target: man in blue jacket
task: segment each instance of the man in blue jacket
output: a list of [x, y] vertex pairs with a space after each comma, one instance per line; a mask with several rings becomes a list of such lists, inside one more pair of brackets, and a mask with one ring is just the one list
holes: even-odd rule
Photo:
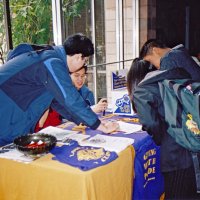
[[97, 116], [85, 102], [73, 85], [69, 74], [74, 72], [83, 66], [94, 52], [93, 44], [89, 38], [81, 34], [74, 34], [67, 39], [62, 46], [48, 46], [37, 49], [39, 48], [37, 46], [25, 44], [20, 45], [7, 56], [9, 61], [0, 68], [0, 146], [10, 143], [17, 137], [34, 131], [35, 125], [44, 112], [50, 106], [64, 117], [70, 114], [73, 120], [77, 124], [83, 123], [93, 129], [97, 129], [106, 133], [112, 132], [118, 128], [118, 123], [101, 123]]

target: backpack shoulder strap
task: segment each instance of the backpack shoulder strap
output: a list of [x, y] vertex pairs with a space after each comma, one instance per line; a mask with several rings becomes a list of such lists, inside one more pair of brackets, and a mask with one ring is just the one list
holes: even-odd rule
[[21, 44], [20, 44], [12, 50], [10, 51], [9, 52], [7, 56], [7, 61], [8, 61], [19, 55], [21, 55], [21, 54], [33, 51], [33, 49], [31, 45], [27, 43], [23, 43]]
[[7, 60], [8, 61], [14, 58], [15, 58], [15, 57], [28, 52], [33, 52], [33, 51], [39, 54], [40, 53], [45, 50], [52, 49], [53, 49], [53, 47], [49, 45], [39, 45], [33, 44], [24, 43], [20, 44], [8, 53]]

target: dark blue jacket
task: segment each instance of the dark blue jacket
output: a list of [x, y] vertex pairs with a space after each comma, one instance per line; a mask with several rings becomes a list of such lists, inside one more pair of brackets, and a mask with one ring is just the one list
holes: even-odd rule
[[160, 70], [167, 70], [175, 68], [184, 68], [190, 75], [192, 79], [196, 81], [200, 81], [200, 67], [193, 59], [186, 50], [183, 45], [178, 45], [170, 50], [170, 51], [161, 58], [160, 66]]
[[19, 55], [10, 59], [7, 63], [0, 67], [0, 146], [11, 142], [18, 136], [33, 132], [37, 122], [47, 108], [49, 108], [50, 104], [53, 105], [53, 108], [64, 117], [70, 114], [74, 122], [78, 124], [82, 123], [96, 130], [100, 123], [100, 121], [97, 116], [86, 103], [72, 83], [69, 73], [68, 67], [66, 63], [66, 56], [63, 46], [56, 47], [52, 47], [46, 50], [38, 52], [32, 51]]
[[[95, 105], [95, 101], [94, 96], [92, 92], [93, 91], [90, 91], [88, 87], [84, 85], [83, 85], [78, 91], [81, 96], [90, 107], [94, 105]], [[70, 120], [68, 121], [73, 121], [72, 116], [70, 115], [66, 116], [65, 115], [65, 119]], [[50, 106], [53, 107], [53, 105]]]
[[79, 91], [79, 92], [88, 105], [91, 106], [95, 105], [94, 95], [93, 95], [92, 91], [88, 90], [90, 89], [84, 85], [83, 85]]

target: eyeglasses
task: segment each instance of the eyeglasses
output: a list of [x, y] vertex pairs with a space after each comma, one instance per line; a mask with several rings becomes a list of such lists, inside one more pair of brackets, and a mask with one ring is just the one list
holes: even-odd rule
[[87, 78], [86, 74], [81, 75], [79, 74], [72, 74], [73, 77], [78, 80], [80, 77], [80, 79], [85, 80]]
[[83, 60], [84, 58], [84, 63], [86, 66], [89, 62], [89, 58], [87, 57], [82, 57]]

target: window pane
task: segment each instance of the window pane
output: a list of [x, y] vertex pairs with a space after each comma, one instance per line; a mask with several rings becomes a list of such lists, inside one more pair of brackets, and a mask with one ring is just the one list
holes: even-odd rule
[[3, 64], [8, 50], [6, 44], [6, 33], [5, 29], [6, 31], [5, 25], [4, 10], [3, 1], [0, 1], [0, 67]]
[[10, 0], [10, 11], [11, 17], [12, 33], [13, 45], [14, 47], [20, 43], [26, 42], [30, 43], [39, 44], [52, 44], [53, 39], [52, 22], [52, 15], [51, 0], [36, 0], [32, 1], [28, 0]]
[[63, 17], [64, 23], [64, 38], [72, 34], [77, 33], [79, 32], [84, 34], [90, 38], [91, 38], [91, 5], [89, 0], [78, 0], [80, 1], [74, 0], [70, 0], [72, 1], [67, 0], [63, 0], [63, 4], [62, 9], [63, 7], [64, 19]]
[[[134, 16], [132, 12], [133, 12], [132, 7], [132, 0], [124, 0], [123, 10], [124, 18], [124, 33], [123, 31], [124, 37], [124, 60], [128, 60], [133, 59], [133, 31], [136, 31], [134, 30], [133, 29], [133, 16]], [[125, 62], [124, 65], [125, 68], [130, 68], [131, 64], [132, 61], [127, 61], [129, 62]]]
[[[95, 34], [96, 52], [96, 62], [97, 64], [101, 64], [106, 62], [105, 43], [105, 25], [104, 6], [104, 0], [96, 0], [95, 3], [95, 9], [94, 7], [95, 15]], [[106, 90], [106, 66], [104, 65], [102, 65], [97, 67], [97, 99], [99, 99], [103, 97], [107, 97]]]
[[[117, 53], [118, 55], [117, 48], [117, 43], [120, 42], [116, 40], [117, 36], [116, 19], [116, 12], [117, 14], [116, 7], [116, 0], [108, 0], [110, 1], [105, 1], [105, 34], [106, 42], [105, 40], [106, 56], [106, 63], [116, 62], [117, 60]], [[116, 70], [118, 66], [117, 64], [110, 64], [106, 66], [106, 77], [107, 83], [106, 87], [107, 93], [108, 102], [111, 102], [111, 72]]]
[[[95, 3], [95, 9], [94, 7], [95, 13], [95, 31], [96, 53], [96, 62], [97, 64], [101, 63], [105, 63], [106, 60], [105, 55], [105, 25], [104, 8], [104, 0], [96, 0]], [[102, 66], [101, 69], [105, 69], [105, 66]]]

